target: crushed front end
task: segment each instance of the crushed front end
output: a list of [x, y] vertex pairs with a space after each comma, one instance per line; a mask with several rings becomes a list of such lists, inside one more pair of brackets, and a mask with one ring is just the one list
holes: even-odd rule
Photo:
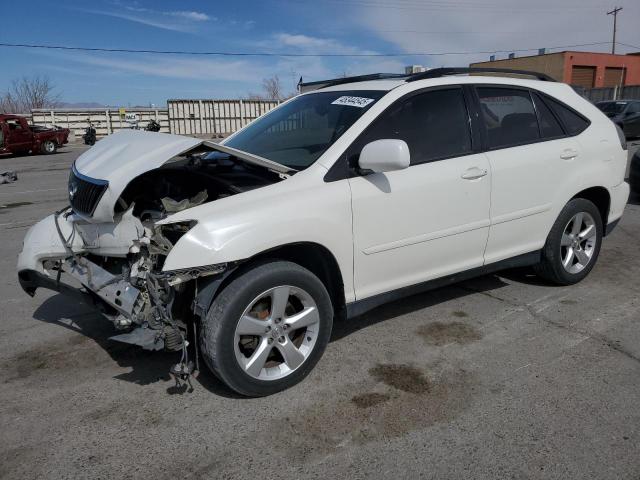
[[[182, 369], [189, 369], [186, 360], [188, 339], [196, 338], [198, 316], [205, 314], [199, 299], [234, 266], [226, 263], [170, 270], [164, 269], [166, 259], [180, 239], [198, 224], [195, 220], [171, 222], [171, 215], [229, 196], [280, 181], [282, 176], [263, 168], [248, 166], [223, 154], [211, 155], [198, 140], [170, 135], [129, 133], [104, 139], [77, 160], [73, 167], [68, 183], [70, 206], [47, 217], [31, 227], [26, 236], [17, 266], [20, 285], [32, 297], [37, 288], [45, 288], [76, 297], [94, 306], [113, 323], [118, 332], [112, 339], [138, 345], [149, 350], [183, 351]], [[91, 175], [102, 172], [101, 178]], [[113, 152], [118, 154], [116, 162]]]

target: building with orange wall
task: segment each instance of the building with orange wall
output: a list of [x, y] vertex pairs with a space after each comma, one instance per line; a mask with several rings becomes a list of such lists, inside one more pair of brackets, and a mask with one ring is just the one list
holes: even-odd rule
[[512, 58], [473, 63], [469, 67], [492, 67], [529, 70], [544, 73], [559, 81], [586, 88], [622, 86], [627, 85], [640, 85], [640, 52], [626, 55], [603, 53], [568, 51], [559, 52]]

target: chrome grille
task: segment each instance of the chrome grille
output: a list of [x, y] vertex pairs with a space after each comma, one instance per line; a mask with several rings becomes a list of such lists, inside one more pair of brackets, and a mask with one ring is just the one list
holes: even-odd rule
[[70, 204], [74, 211], [81, 214], [89, 216], [93, 215], [98, 203], [108, 186], [108, 182], [104, 180], [92, 179], [81, 175], [77, 173], [74, 166], [70, 175], [68, 186]]

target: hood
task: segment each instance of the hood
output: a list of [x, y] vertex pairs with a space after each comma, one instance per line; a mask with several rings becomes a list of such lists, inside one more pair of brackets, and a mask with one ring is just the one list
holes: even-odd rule
[[122, 130], [106, 137], [78, 158], [75, 162], [75, 167], [78, 173], [94, 179], [109, 180], [110, 187], [114, 187], [119, 183], [120, 177], [125, 178], [127, 182], [148, 170], [160, 167], [170, 159], [203, 143], [203, 140], [183, 136], [135, 130]]
[[159, 168], [173, 159], [201, 146], [204, 150], [216, 150], [230, 154], [249, 163], [260, 166], [279, 174], [284, 178], [295, 170], [262, 157], [209, 141], [184, 136], [134, 130], [124, 130], [106, 137], [82, 155], [75, 161], [73, 170], [76, 176], [88, 183], [101, 186], [104, 190], [91, 216], [78, 213], [86, 220], [93, 223], [113, 222], [114, 206], [130, 182], [145, 173]]
[[124, 190], [133, 179], [146, 172], [160, 167], [171, 159], [202, 144], [203, 140], [183, 136], [134, 130], [123, 130], [108, 136], [100, 141], [76, 160], [74, 164], [75, 170], [80, 176], [88, 177], [89, 182], [93, 179], [107, 181], [107, 187], [89, 221], [97, 223], [113, 221], [113, 207]]

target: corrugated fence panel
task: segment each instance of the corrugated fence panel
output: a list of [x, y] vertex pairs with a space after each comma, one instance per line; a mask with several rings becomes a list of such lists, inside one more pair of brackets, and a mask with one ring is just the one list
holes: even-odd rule
[[[122, 129], [131, 129], [133, 124], [126, 121], [117, 108], [108, 109], [86, 109], [80, 110], [74, 109], [32, 110], [33, 124], [56, 126], [70, 129], [74, 135], [79, 136], [83, 135], [90, 121], [96, 130], [98, 136], [103, 136]], [[135, 114], [137, 118], [137, 125], [138, 129], [144, 129], [151, 119], [161, 124], [161, 132], [169, 133], [169, 116], [166, 109], [159, 109], [125, 108], [126, 114]]]
[[[199, 100], [168, 100], [166, 109], [144, 108], [125, 108], [126, 114], [136, 114], [138, 128], [144, 129], [151, 119], [158, 121], [161, 126], [161, 132], [188, 135], [229, 135], [277, 106], [280, 102], [272, 101], [234, 99], [229, 100], [203, 99]], [[54, 125], [69, 129], [77, 136], [82, 136], [90, 121], [96, 129], [98, 136], [104, 136], [119, 130], [132, 128], [135, 124], [127, 121], [124, 115], [120, 115], [119, 107], [104, 109], [59, 109], [49, 110], [41, 109], [32, 111], [33, 123], [50, 126]]]
[[276, 107], [280, 103], [275, 101], [249, 100], [240, 99], [224, 100], [209, 99], [191, 100], [173, 99], [167, 101], [170, 128], [172, 133], [191, 135], [218, 135], [225, 136], [236, 131], [265, 113]]
[[583, 95], [588, 99], [594, 103], [600, 101], [620, 99], [640, 99], [640, 85], [628, 85], [630, 86], [595, 88], [585, 90]]

